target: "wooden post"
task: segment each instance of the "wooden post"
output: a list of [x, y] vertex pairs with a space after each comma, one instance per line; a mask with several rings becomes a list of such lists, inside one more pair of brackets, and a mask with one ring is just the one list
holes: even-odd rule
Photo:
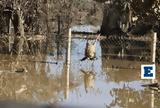
[[71, 61], [70, 63], [70, 61], [71, 57], [70, 59], [71, 53], [71, 27], [69, 30], [68, 43], [67, 50], [66, 63], [66, 69], [67, 67], [66, 74], [66, 84], [65, 95], [65, 99], [68, 99], [69, 95], [69, 80], [70, 66]]
[[8, 38], [9, 42], [9, 52], [11, 52], [11, 46], [12, 48], [11, 43], [12, 39], [11, 41], [12, 38], [11, 38], [13, 34], [12, 33], [11, 25], [12, 27], [11, 22], [11, 18], [9, 21], [9, 40]]
[[152, 38], [152, 63], [156, 64], [155, 63], [156, 57], [156, 47], [157, 37], [157, 33], [155, 31]]
[[[152, 60], [151, 61], [154, 65], [156, 61], [156, 48], [157, 38], [157, 34], [155, 31], [152, 36], [152, 40], [151, 45], [152, 43], [151, 47], [152, 46], [151, 50], [151, 54], [152, 58], [151, 56]], [[154, 108], [154, 98], [155, 100], [154, 96], [154, 92], [152, 89], [151, 96], [151, 108]], [[157, 81], [153, 79], [152, 78], [151, 83], [155, 83]]]
[[58, 31], [56, 36], [57, 50], [57, 61], [59, 58], [59, 54], [60, 50], [59, 52], [60, 48], [60, 43], [61, 37], [60, 39], [61, 35], [60, 37], [61, 33], [60, 35], [61, 30], [59, 29], [61, 29], [60, 25], [61, 21], [59, 14], [57, 17], [58, 27]]

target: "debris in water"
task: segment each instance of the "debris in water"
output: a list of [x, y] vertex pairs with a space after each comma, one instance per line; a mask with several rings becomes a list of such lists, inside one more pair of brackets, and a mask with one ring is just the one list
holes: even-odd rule
[[26, 72], [25, 71], [25, 69], [23, 68], [17, 68], [15, 71], [15, 72], [20, 73]]
[[44, 61], [38, 61], [41, 63], [45, 63], [52, 64], [56, 64], [57, 66], [58, 62], [54, 62]]
[[20, 89], [16, 91], [16, 94], [19, 94], [27, 90], [27, 86], [26, 85], [22, 85]]
[[154, 90], [158, 92], [160, 92], [160, 84], [156, 83], [152, 83], [150, 84], [145, 84], [141, 86], [146, 87], [147, 87], [152, 90]]

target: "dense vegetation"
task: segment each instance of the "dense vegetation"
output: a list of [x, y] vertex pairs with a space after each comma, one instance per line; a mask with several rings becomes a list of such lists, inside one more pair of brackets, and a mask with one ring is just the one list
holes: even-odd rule
[[[101, 29], [102, 34], [113, 34], [111, 33], [116, 31], [115, 30], [113, 31], [111, 30], [116, 29], [119, 33], [120, 31], [127, 32], [134, 26], [136, 26], [135, 30], [132, 33], [136, 35], [144, 35], [148, 30], [153, 29], [157, 32], [159, 32], [158, 27], [159, 29], [159, 22], [160, 14], [159, 1], [157, 0], [117, 0], [119, 1], [113, 0], [104, 0], [105, 2], [105, 9], [104, 13], [102, 27], [102, 31]], [[122, 27], [124, 23], [125, 27]], [[100, 0], [96, 0], [98, 1]], [[118, 29], [120, 30], [117, 30]], [[107, 31], [109, 32], [106, 32]]]
[[[112, 29], [118, 28], [118, 32], [121, 31], [126, 32], [130, 32], [134, 34], [145, 34], [148, 30], [153, 29], [157, 32], [159, 37], [159, 32], [160, 6], [159, 8], [160, 3], [159, 0], [1, 0], [0, 5], [0, 36], [8, 35], [12, 34], [11, 31], [15, 33], [12, 35], [21, 36], [26, 35], [30, 36], [34, 35], [39, 34], [47, 36], [47, 44], [50, 36], [54, 37], [55, 42], [60, 43], [63, 41], [62, 35], [63, 36], [68, 32], [68, 28], [72, 26], [72, 25], [83, 24], [101, 25], [102, 22], [101, 30], [103, 27], [106, 35], [106, 30], [110, 34], [116, 32]], [[135, 29], [131, 30], [134, 25]], [[112, 15], [108, 15], [109, 11]], [[101, 31], [102, 35], [103, 33], [102, 29]]]
[[[60, 0], [62, 1], [56, 0], [2, 0], [0, 3], [0, 23], [1, 21], [0, 28], [0, 34], [8, 32], [7, 28], [4, 27], [9, 25], [8, 20], [11, 19], [13, 23], [15, 31], [16, 32], [18, 32], [18, 28], [19, 24], [18, 20], [20, 16], [17, 15], [17, 9], [20, 9], [24, 22], [25, 33], [26, 32], [34, 32], [34, 34], [38, 34], [38, 33], [42, 34], [52, 32], [57, 30], [57, 21], [59, 17], [61, 20], [62, 27], [62, 31], [64, 31], [72, 24], [99, 24], [99, 26], [102, 19], [102, 10], [106, 11], [108, 11], [103, 13], [105, 14], [110, 10], [108, 9], [112, 7], [117, 4], [117, 8], [128, 13], [128, 11], [131, 11], [132, 15], [128, 17], [137, 17], [136, 23], [141, 22], [145, 22], [153, 24], [159, 24], [160, 11], [159, 4], [159, 0], [106, 0]], [[6, 9], [9, 9], [9, 12], [7, 13]], [[128, 18], [129, 23], [131, 19]]]
[[[95, 15], [96, 12], [101, 10], [97, 8], [97, 4], [96, 3], [92, 1], [80, 0], [60, 0], [62, 1], [56, 0], [8, 0], [2, 0], [0, 4], [0, 23], [1, 21], [0, 28], [0, 33], [7, 33], [8, 31], [6, 27], [7, 26], [9, 25], [8, 19], [11, 19], [13, 23], [14, 27], [14, 30], [18, 28], [19, 24], [18, 20], [20, 16], [17, 15], [17, 9], [20, 9], [24, 22], [25, 33], [26, 32], [32, 32], [35, 34], [41, 33], [45, 34], [53, 32], [57, 30], [57, 22], [59, 17], [62, 26], [61, 27], [62, 31], [66, 31], [70, 24], [77, 24], [92, 23], [93, 25], [93, 21], [96, 23], [94, 20], [98, 19], [99, 17]], [[15, 33], [19, 31], [15, 30]]]

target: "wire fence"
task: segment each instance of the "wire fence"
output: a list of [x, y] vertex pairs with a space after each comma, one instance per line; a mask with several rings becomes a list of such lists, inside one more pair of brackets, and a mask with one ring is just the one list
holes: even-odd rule
[[110, 36], [106, 39], [101, 41], [102, 53], [103, 56], [106, 56], [113, 59], [119, 59], [117, 58], [132, 60], [139, 60], [150, 61], [151, 57], [151, 51], [152, 41], [151, 36], [145, 36], [145, 38], [141, 37], [137, 37], [135, 36], [136, 37], [131, 36], [133, 37], [125, 36]]
[[[153, 44], [154, 40], [153, 41], [154, 33], [150, 33], [144, 36], [128, 35], [118, 35], [104, 36], [100, 36], [100, 43], [102, 50], [102, 57], [104, 57], [110, 59], [116, 59], [131, 60], [140, 61], [151, 62], [152, 60], [153, 50], [152, 52], [153, 46], [152, 48]], [[80, 39], [92, 40], [96, 39], [96, 38], [98, 34], [94, 33], [86, 32], [77, 32], [77, 33], [73, 31], [72, 34], [79, 34], [77, 35], [72, 36], [72, 40], [73, 38]], [[157, 47], [156, 48], [156, 61], [159, 60], [159, 50], [160, 42], [156, 40]]]
[[[95, 61], [95, 63], [98, 63], [100, 61], [102, 64], [103, 69], [110, 69], [108, 68], [117, 69], [129, 69], [140, 70], [141, 63], [142, 64], [159, 62], [160, 54], [160, 43], [158, 39], [157, 38], [157, 33], [151, 32], [153, 33], [149, 33], [143, 36], [131, 35], [130, 34], [124, 35], [116, 35], [104, 36], [100, 36], [98, 39], [98, 47], [94, 48], [96, 49], [95, 53], [97, 54], [98, 52], [98, 61]], [[86, 56], [86, 50], [87, 46], [87, 42], [94, 42], [94, 40], [96, 40], [99, 35], [98, 33], [92, 32], [80, 32], [72, 31], [71, 41], [73, 45], [75, 40], [80, 40], [78, 44], [78, 45], [82, 43], [86, 45], [84, 45], [80, 47], [76, 46], [77, 47], [81, 49], [82, 48], [86, 48], [83, 50], [81, 50], [81, 56], [84, 57]], [[93, 60], [89, 58], [88, 58], [89, 61]], [[75, 45], [71, 46], [74, 47], [75, 47]], [[79, 57], [79, 54], [78, 56], [75, 57]], [[68, 39], [68, 37], [65, 38]], [[74, 54], [76, 54], [75, 51]], [[72, 56], [71, 59], [73, 59]], [[86, 63], [85, 66], [87, 65]]]

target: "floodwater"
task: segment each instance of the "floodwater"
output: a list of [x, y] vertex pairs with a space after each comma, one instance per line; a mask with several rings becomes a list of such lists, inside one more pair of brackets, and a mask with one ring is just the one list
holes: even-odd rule
[[[102, 108], [151, 108], [151, 103], [153, 103], [150, 90], [140, 85], [150, 83], [150, 80], [140, 80], [140, 68], [133, 69], [124, 69], [113, 68], [113, 66], [109, 66], [109, 63], [113, 65], [119, 62], [125, 66], [127, 62], [122, 60], [113, 61], [101, 56], [103, 51], [102, 52], [100, 44], [101, 43], [97, 42], [96, 49], [97, 54], [96, 55], [97, 59], [94, 61], [87, 60], [82, 62], [80, 60], [84, 55], [84, 51], [86, 40], [82, 39], [72, 39], [71, 58], [70, 81], [70, 87], [69, 92], [68, 99], [65, 98], [65, 62], [65, 54], [62, 54], [58, 60], [55, 55], [45, 54], [47, 55], [38, 54], [34, 56], [28, 55], [24, 55], [20, 57], [13, 56], [1, 54], [0, 57], [0, 100], [15, 100], [23, 102], [43, 103], [52, 104], [57, 104], [67, 106], [95, 107]], [[159, 108], [160, 104], [159, 98], [155, 93], [154, 108]], [[140, 67], [140, 63], [134, 61], [129, 64], [132, 65], [137, 65]], [[58, 62], [58, 64], [55, 63]]]

